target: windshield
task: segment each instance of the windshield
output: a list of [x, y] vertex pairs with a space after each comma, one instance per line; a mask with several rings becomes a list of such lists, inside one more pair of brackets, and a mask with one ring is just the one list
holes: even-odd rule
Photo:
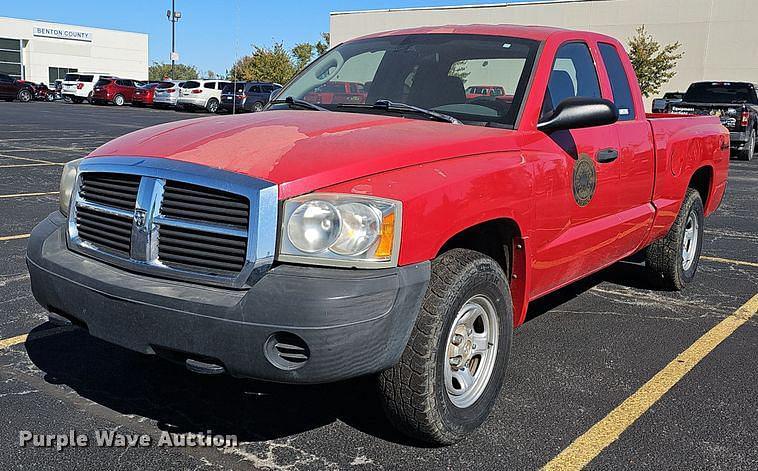
[[[399, 35], [353, 41], [334, 48], [298, 75], [278, 96], [304, 100], [331, 110], [374, 113], [387, 111], [359, 107], [349, 108], [343, 105], [373, 104], [381, 100], [403, 103], [449, 115], [467, 124], [491, 124], [514, 128], [520, 107], [525, 95], [539, 43], [531, 40], [497, 36], [446, 34], [427, 34], [423, 35]], [[467, 93], [468, 87], [486, 88], [486, 93]], [[423, 119], [423, 115], [413, 116]]]
[[753, 87], [746, 83], [712, 83], [696, 83], [691, 85], [683, 98], [685, 102], [710, 103], [758, 103], [758, 98], [756, 98], [756, 93]]

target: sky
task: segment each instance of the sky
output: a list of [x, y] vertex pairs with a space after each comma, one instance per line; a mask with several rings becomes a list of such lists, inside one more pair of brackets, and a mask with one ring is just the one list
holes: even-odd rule
[[[221, 74], [230, 68], [236, 56], [250, 53], [253, 44], [267, 46], [282, 40], [289, 49], [299, 42], [316, 42], [322, 32], [329, 31], [329, 12], [338, 11], [452, 5], [497, 3], [498, 0], [333, 0], [273, 1], [243, 0], [176, 0], [176, 9], [182, 13], [182, 18], [177, 24], [176, 39], [180, 62], [195, 65], [204, 74], [208, 69]], [[75, 25], [149, 33], [149, 61], [170, 62], [171, 26], [166, 17], [166, 10], [171, 8], [171, 0], [130, 0], [123, 2], [108, 0], [33, 0], [33, 9], [28, 2], [0, 0], [0, 16], [65, 23]], [[522, 0], [504, 0], [503, 3]]]

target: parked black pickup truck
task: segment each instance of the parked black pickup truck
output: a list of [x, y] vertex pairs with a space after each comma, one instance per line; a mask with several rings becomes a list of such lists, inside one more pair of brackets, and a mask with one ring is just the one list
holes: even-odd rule
[[758, 97], [755, 84], [743, 82], [698, 82], [690, 85], [681, 102], [668, 104], [668, 112], [676, 114], [712, 115], [719, 116], [722, 123], [730, 132], [732, 150], [740, 160], [750, 160], [755, 152], [756, 146], [756, 134], [758, 130]]

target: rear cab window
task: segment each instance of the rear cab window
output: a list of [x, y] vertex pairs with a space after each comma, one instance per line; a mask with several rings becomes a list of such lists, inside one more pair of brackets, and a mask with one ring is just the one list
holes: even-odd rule
[[583, 42], [570, 42], [563, 45], [558, 49], [543, 103], [542, 116], [546, 116], [556, 108], [558, 104], [568, 98], [578, 97], [593, 98], [602, 98], [598, 76], [590, 50], [587, 44]]
[[598, 43], [600, 52], [608, 74], [613, 94], [615, 104], [619, 111], [619, 121], [635, 120], [635, 107], [627, 74], [617, 50], [613, 45], [606, 43]]

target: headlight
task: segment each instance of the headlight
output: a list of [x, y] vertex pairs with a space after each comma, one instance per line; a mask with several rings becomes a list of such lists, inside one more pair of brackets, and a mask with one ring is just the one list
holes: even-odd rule
[[278, 260], [321, 265], [367, 268], [382, 268], [396, 265], [400, 239], [401, 202], [388, 199], [346, 194], [313, 194], [285, 201]]
[[73, 191], [77, 180], [78, 170], [80, 164], [83, 159], [80, 158], [66, 163], [63, 169], [60, 183], [59, 198], [59, 202], [60, 210], [64, 215], [68, 216], [69, 212], [69, 208]]

